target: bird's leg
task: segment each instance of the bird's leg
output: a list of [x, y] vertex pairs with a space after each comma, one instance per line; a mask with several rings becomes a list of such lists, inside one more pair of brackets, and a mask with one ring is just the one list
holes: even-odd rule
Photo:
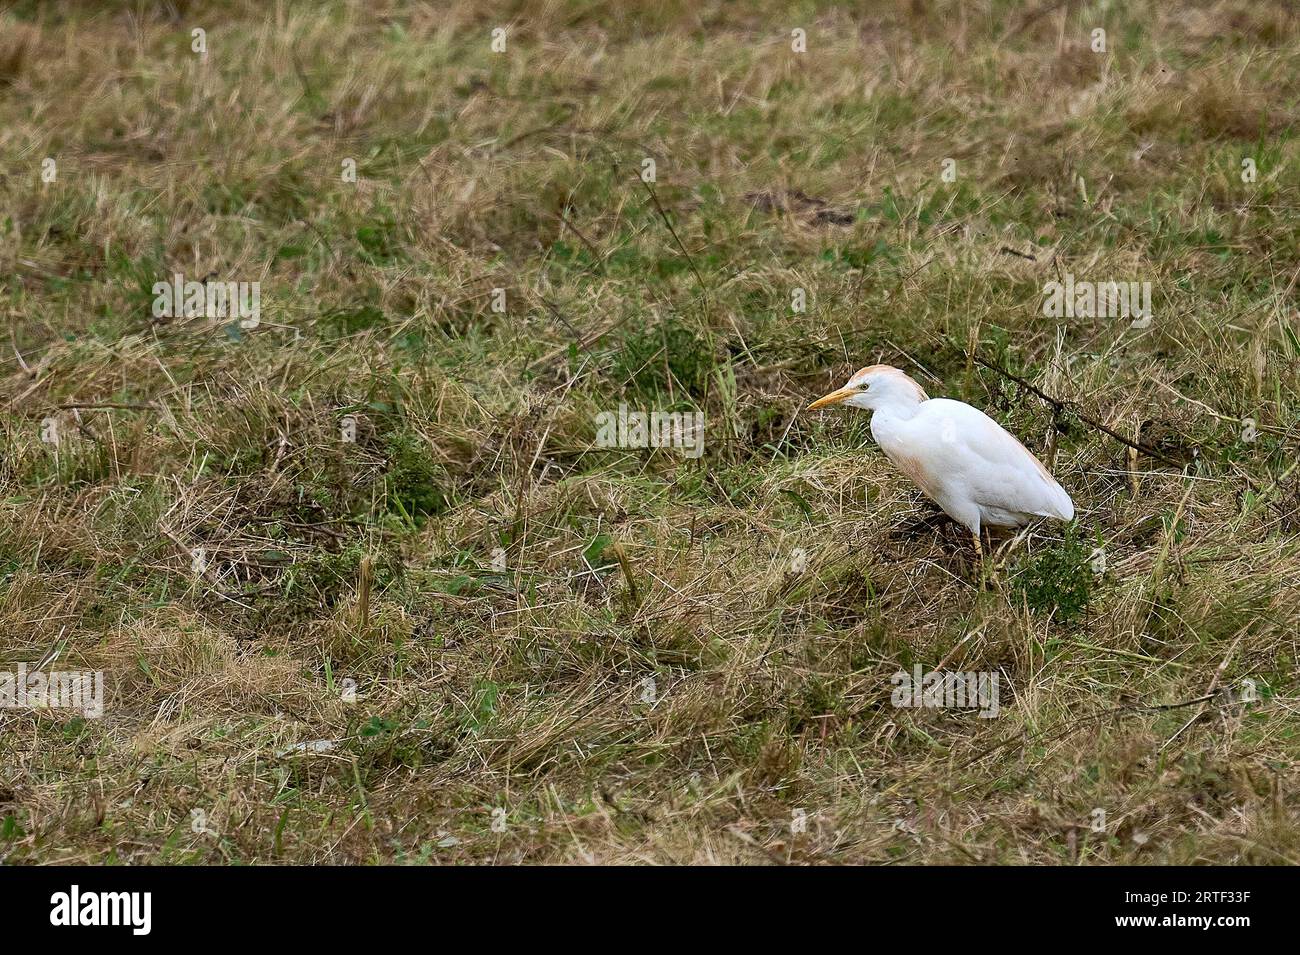
[[979, 589], [982, 590], [986, 589], [988, 582], [988, 568], [985, 559], [985, 554], [981, 538], [981, 531], [977, 530], [972, 533], [978, 570], [979, 580]]

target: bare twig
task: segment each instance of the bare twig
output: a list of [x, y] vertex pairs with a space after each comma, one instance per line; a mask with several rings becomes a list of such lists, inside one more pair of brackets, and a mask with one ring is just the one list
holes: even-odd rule
[[1126, 446], [1175, 467], [1182, 468], [1184, 464], [1143, 443], [1126, 438], [1107, 426], [1080, 411], [1076, 404], [1056, 398], [1046, 393], [1024, 378], [1007, 371], [997, 364], [989, 361], [976, 354], [971, 354], [974, 361], [1018, 385], [1054, 407], [1056, 411], [1066, 410], [1072, 413], [1086, 424], [1106, 434]]

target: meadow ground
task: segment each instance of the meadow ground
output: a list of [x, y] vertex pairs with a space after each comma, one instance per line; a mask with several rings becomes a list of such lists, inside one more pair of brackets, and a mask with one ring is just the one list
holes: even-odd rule
[[[1300, 23], [1287, 2], [887, 2], [856, 5], [698, 2], [12, 3], [0, 7], [0, 298], [9, 326], [0, 359], [0, 670], [103, 671], [103, 718], [58, 709], [0, 708], [0, 862], [466, 862], [1279, 863], [1300, 861], [1297, 621], [1300, 617], [1300, 215]], [[979, 588], [965, 539], [943, 524], [871, 442], [867, 414], [801, 409], [871, 362], [898, 364], [931, 391], [983, 407], [1048, 462], [1079, 508], [1075, 525], [1037, 527]], [[915, 668], [999, 674], [1000, 714], [892, 706], [893, 674]], [[705, 413], [705, 451], [597, 446], [595, 416], [618, 408]], [[1151, 318], [1044, 315], [1044, 286], [1065, 278], [1151, 284]], [[260, 323], [155, 310], [154, 283], [185, 279], [260, 283]]]

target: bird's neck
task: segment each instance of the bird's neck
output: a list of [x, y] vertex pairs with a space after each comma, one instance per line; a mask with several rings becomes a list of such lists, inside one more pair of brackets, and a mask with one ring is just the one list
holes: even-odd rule
[[923, 402], [900, 397], [896, 400], [889, 401], [876, 408], [873, 413], [873, 420], [880, 419], [888, 421], [907, 421], [916, 415], [919, 411]]

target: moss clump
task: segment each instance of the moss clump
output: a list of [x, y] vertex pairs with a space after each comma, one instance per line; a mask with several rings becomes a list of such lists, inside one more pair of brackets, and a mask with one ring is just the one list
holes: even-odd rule
[[1053, 612], [1057, 620], [1068, 624], [1082, 617], [1091, 597], [1095, 579], [1090, 560], [1090, 550], [1072, 526], [1067, 531], [1063, 542], [1025, 560], [1017, 569], [1012, 580], [1013, 589], [1030, 609], [1036, 613]]

